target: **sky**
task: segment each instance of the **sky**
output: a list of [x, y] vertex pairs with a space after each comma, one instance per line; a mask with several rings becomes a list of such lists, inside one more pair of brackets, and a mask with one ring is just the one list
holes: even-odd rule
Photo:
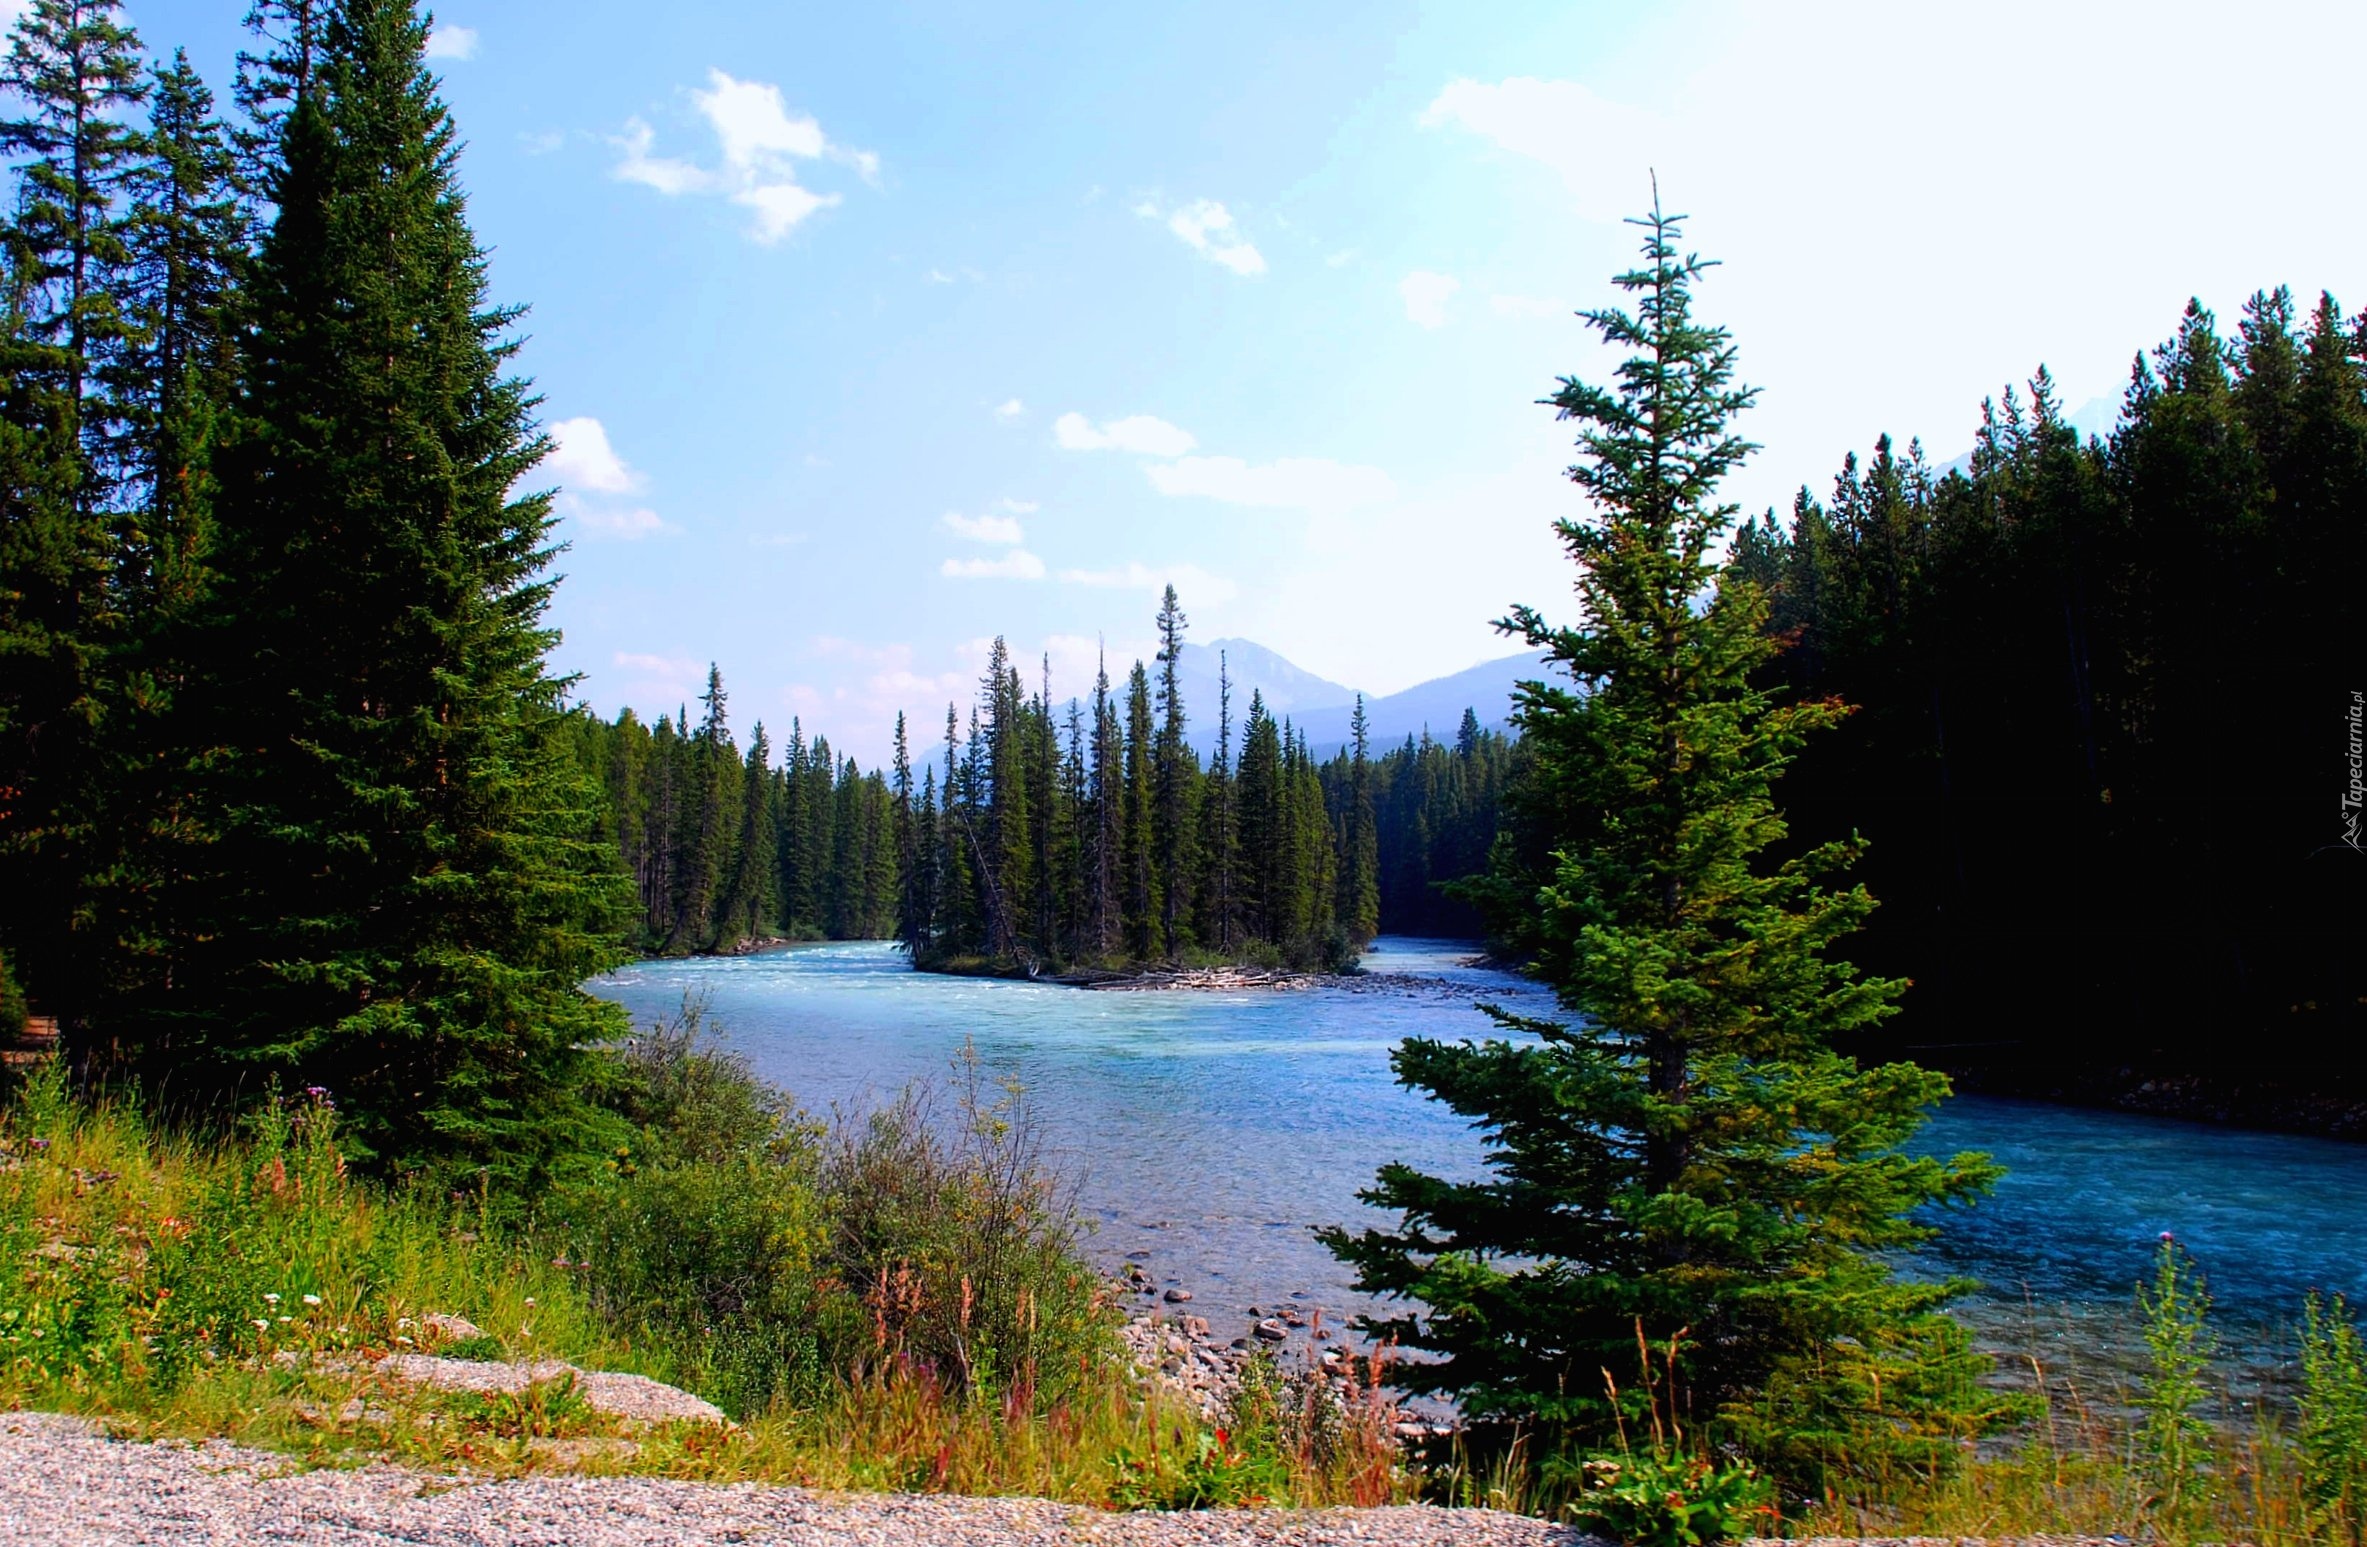
[[[1783, 506], [1885, 431], [1946, 461], [1969, 445], [1982, 399], [2048, 365], [2069, 408], [2119, 397], [2135, 353], [2166, 338], [2191, 295], [2232, 323], [2248, 293], [2277, 283], [2367, 306], [2367, 201], [2356, 197], [2356, 65], [2367, 56], [2367, 5], [2096, 4], [1546, 3], [867, 4], [450, 0], [430, 48], [466, 143], [460, 170], [497, 299], [528, 305], [520, 364], [541, 391], [562, 518], [557, 660], [599, 711], [671, 712], [722, 665], [736, 728], [791, 719], [874, 762], [900, 709], [928, 736], [1002, 634], [1023, 662], [1049, 655], [1056, 696], [1088, 689], [1097, 648], [1122, 663], [1148, 652], [1159, 587], [1176, 584], [1195, 638], [1250, 637], [1322, 676], [1384, 694], [1512, 650], [1488, 625], [1516, 601], [1567, 615], [1570, 573], [1549, 524], [1584, 507], [1564, 478], [1570, 434], [1538, 403], [1564, 374], [1604, 380], [1611, 364], [1572, 311], [1612, 303], [1654, 184], [1712, 270], [1697, 311], [1733, 331], [1758, 402], [1739, 427], [1763, 447], [1729, 488], [1746, 511]], [[241, 7], [224, 0], [159, 0], [126, 8], [151, 50], [182, 46], [225, 95]]]

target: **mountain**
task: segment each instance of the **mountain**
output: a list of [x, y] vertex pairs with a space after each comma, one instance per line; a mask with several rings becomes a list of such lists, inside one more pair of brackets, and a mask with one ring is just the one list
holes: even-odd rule
[[[1474, 709], [1482, 727], [1500, 732], [1509, 728], [1510, 699], [1515, 683], [1542, 675], [1542, 652], [1526, 652], [1485, 662], [1458, 672], [1419, 684], [1395, 694], [1366, 700], [1369, 742], [1375, 755], [1425, 732], [1434, 740], [1452, 741], [1458, 733], [1465, 709]], [[1312, 752], [1322, 758], [1348, 744], [1353, 701], [1347, 705], [1318, 708], [1295, 721], [1306, 730]]]
[[[1307, 672], [1268, 647], [1240, 638], [1185, 643], [1179, 663], [1179, 683], [1189, 718], [1189, 739], [1204, 759], [1213, 754], [1217, 731], [1219, 653], [1233, 684], [1232, 707], [1236, 739], [1253, 690], [1261, 693], [1271, 713], [1306, 731], [1313, 754], [1325, 758], [1348, 744], [1357, 690]], [[1475, 709], [1484, 728], [1507, 730], [1513, 684], [1539, 675], [1541, 654], [1530, 652], [1489, 661], [1393, 694], [1366, 698], [1370, 745], [1376, 754], [1426, 732], [1435, 739], [1449, 742], [1457, 735], [1465, 708]]]
[[1194, 721], [1205, 721], [1212, 739], [1219, 697], [1220, 653], [1231, 684], [1234, 721], [1245, 719], [1252, 689], [1261, 693], [1270, 712], [1278, 718], [1287, 715], [1295, 719], [1311, 711], [1354, 703], [1355, 690], [1309, 673], [1277, 653], [1252, 641], [1228, 638], [1203, 644], [1186, 641], [1181, 650], [1178, 663], [1179, 686], [1188, 712]]

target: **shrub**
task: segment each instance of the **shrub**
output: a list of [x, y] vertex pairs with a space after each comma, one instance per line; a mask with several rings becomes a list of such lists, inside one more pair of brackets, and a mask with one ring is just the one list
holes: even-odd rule
[[2167, 1231], [2160, 1238], [2151, 1285], [2139, 1284], [2138, 1297], [2150, 1367], [2138, 1397], [2143, 1417], [2136, 1436], [2141, 1470], [2155, 1491], [2164, 1516], [2176, 1519], [2206, 1479], [2214, 1434], [2200, 1411], [2209, 1393], [2203, 1381], [2214, 1345], [2206, 1321], [2210, 1303], [2206, 1285], [2191, 1258]]
[[2330, 1539], [2357, 1542], [2367, 1538], [2367, 1348], [2342, 1296], [2326, 1301], [2313, 1292], [2305, 1306], [2302, 1348], [2302, 1377], [2298, 1437], [2304, 1491], [2312, 1511], [2312, 1524]]
[[965, 1058], [950, 1107], [923, 1087], [874, 1112], [819, 1125], [804, 1120], [737, 1055], [718, 1045], [703, 1003], [688, 999], [680, 1012], [624, 1046], [610, 1100], [640, 1133], [602, 1181], [566, 1196], [545, 1235], [588, 1271], [598, 1308], [666, 1363], [668, 1372], [745, 1418], [844, 1380], [917, 1379], [963, 1401], [985, 1394], [1030, 1411], [1092, 1377], [1109, 1351], [1109, 1321], [1078, 1247], [1073, 1204], [1044, 1163], [1037, 1131], [1015, 1089], [987, 1094], [974, 1057]]
[[1549, 1459], [1545, 1468], [1548, 1485], [1576, 1486], [1576, 1498], [1565, 1509], [1571, 1519], [1599, 1536], [1640, 1547], [1693, 1547], [1760, 1534], [1772, 1522], [1775, 1487], [1748, 1465], [1655, 1450], [1643, 1454], [1597, 1455], [1572, 1463], [1562, 1458]]

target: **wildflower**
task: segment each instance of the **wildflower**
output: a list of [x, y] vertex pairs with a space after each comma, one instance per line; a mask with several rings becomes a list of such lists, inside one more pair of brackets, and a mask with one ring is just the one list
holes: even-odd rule
[[399, 1344], [407, 1346], [412, 1345], [413, 1340], [406, 1336], [402, 1336], [398, 1335], [394, 1341]]
[[252, 1323], [260, 1331], [268, 1331], [271, 1323], [265, 1319], [258, 1318]]
[[321, 1297], [316, 1294], [306, 1294], [301, 1297], [304, 1304], [311, 1307], [318, 1307], [323, 1303]]
[[279, 1323], [284, 1324], [291, 1323], [293, 1318], [289, 1316], [283, 1315], [276, 1318]]
[[538, 1303], [534, 1297], [528, 1296], [523, 1303], [530, 1308], [534, 1306]]
[[281, 1298], [280, 1294], [267, 1292], [263, 1297], [267, 1304], [276, 1305], [280, 1302]]

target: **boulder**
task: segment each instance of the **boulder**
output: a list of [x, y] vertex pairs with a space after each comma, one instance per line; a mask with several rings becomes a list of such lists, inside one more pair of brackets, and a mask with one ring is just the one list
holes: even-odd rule
[[535, 1385], [572, 1376], [577, 1395], [594, 1411], [634, 1424], [660, 1424], [672, 1422], [728, 1423], [721, 1409], [689, 1393], [643, 1376], [618, 1372], [588, 1371], [561, 1361], [522, 1363], [459, 1360], [419, 1354], [397, 1354], [378, 1362], [374, 1372], [385, 1378], [432, 1389], [484, 1393], [522, 1394]]

